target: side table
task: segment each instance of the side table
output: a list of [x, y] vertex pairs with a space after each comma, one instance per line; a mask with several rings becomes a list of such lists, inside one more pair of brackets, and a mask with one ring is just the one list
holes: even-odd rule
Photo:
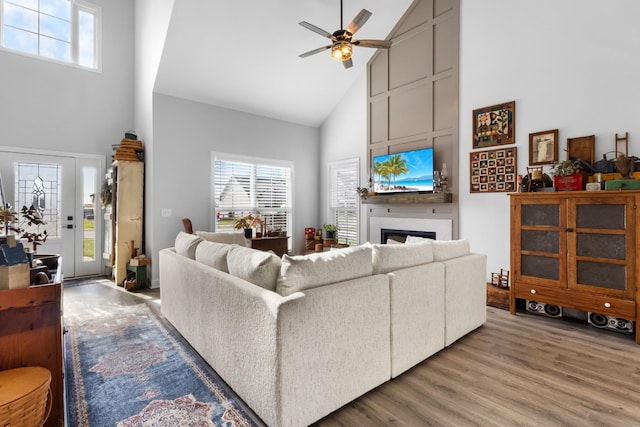
[[282, 237], [267, 237], [251, 238], [251, 248], [267, 251], [271, 250], [278, 256], [280, 257], [288, 252], [288, 236]]
[[[126, 267], [127, 271], [133, 273], [135, 281], [135, 285], [131, 288], [125, 285], [125, 290], [136, 290], [142, 287], [146, 287], [147, 281], [147, 265], [135, 265], [127, 264]], [[127, 277], [129, 275], [127, 272]]]

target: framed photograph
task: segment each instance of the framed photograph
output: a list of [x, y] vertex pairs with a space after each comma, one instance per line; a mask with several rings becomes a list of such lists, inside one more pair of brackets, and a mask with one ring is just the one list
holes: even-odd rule
[[540, 165], [551, 164], [558, 161], [558, 129], [543, 131], [529, 134], [529, 165]]
[[474, 110], [472, 120], [473, 127], [472, 131], [473, 135], [473, 149], [499, 145], [511, 144], [515, 143], [515, 101], [505, 103], [495, 105]]
[[517, 175], [516, 171], [517, 161], [517, 147], [506, 148], [470, 153], [470, 193], [476, 193], [499, 192], [515, 192], [517, 189]]

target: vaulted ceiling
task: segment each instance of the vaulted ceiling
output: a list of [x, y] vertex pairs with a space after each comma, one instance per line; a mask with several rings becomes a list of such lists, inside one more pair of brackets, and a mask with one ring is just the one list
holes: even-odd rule
[[[331, 33], [340, 29], [340, 0], [236, 0], [230, 1], [200, 0], [176, 0], [174, 6], [155, 86], [155, 92], [309, 126], [319, 127], [358, 78], [362, 78], [367, 63], [376, 49], [354, 47], [353, 68], [345, 69], [342, 64], [331, 59], [329, 50], [303, 59], [297, 55], [330, 44], [330, 40], [299, 25], [300, 21], [306, 21]], [[361, 9], [369, 9], [373, 14], [353, 39], [385, 39], [413, 1], [410, 0], [344, 0], [343, 21], [345, 28]]]

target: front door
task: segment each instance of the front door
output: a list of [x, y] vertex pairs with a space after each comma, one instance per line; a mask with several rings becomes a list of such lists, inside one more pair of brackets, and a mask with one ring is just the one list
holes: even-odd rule
[[[45, 224], [38, 226], [29, 226], [22, 221], [18, 223], [19, 227], [41, 236], [47, 235], [46, 241], [35, 248], [38, 254], [56, 253], [61, 255], [64, 278], [100, 273], [102, 238], [102, 221], [94, 220], [102, 217], [98, 195], [98, 181], [100, 161], [96, 158], [78, 158], [71, 156], [63, 156], [28, 153], [6, 150], [1, 150], [0, 155], [0, 173], [5, 199], [19, 215], [23, 206], [29, 207], [32, 205], [42, 210]], [[23, 241], [24, 245], [32, 245]]]

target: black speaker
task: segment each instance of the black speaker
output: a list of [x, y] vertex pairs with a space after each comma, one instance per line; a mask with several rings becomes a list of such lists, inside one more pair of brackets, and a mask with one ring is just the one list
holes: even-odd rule
[[604, 329], [626, 334], [630, 334], [634, 333], [635, 328], [634, 322], [624, 319], [597, 313], [589, 312], [588, 315], [588, 324], [599, 329]]
[[526, 300], [526, 311], [537, 314], [539, 314], [554, 318], [558, 318], [562, 317], [562, 307], [555, 305], [542, 303], [530, 300]]

